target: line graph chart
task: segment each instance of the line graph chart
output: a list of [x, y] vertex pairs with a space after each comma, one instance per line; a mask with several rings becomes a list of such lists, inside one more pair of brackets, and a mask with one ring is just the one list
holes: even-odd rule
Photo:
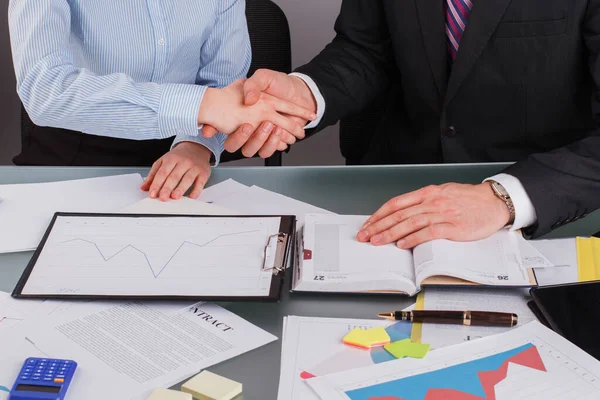
[[225, 295], [246, 296], [265, 296], [269, 294], [272, 276], [272, 271], [264, 271], [265, 249], [270, 237], [279, 233], [280, 217], [251, 218], [137, 217], [61, 216], [56, 221], [24, 288], [22, 293], [62, 294], [66, 293], [92, 295], [108, 294], [119, 295], [158, 295], [221, 296]]
[[223, 237], [242, 234], [260, 232], [257, 230], [253, 231], [239, 232], [234, 233], [223, 234], [216, 237], [203, 244], [199, 244], [188, 241], [184, 241], [170, 257], [166, 263], [160, 268], [158, 273], [155, 272], [155, 269], [148, 258], [148, 256], [145, 252], [130, 244], [127, 245], [112, 255], [107, 257], [104, 253], [98, 246], [98, 244], [82, 238], [73, 239], [61, 242], [61, 244], [70, 243], [80, 241], [94, 246], [104, 261], [109, 261], [120, 254], [127, 249], [131, 249], [138, 252], [143, 255], [151, 272], [155, 278], [158, 278], [169, 264], [177, 255], [184, 246], [187, 245], [193, 246], [201, 248], [206, 246], [213, 242], [214, 242]]

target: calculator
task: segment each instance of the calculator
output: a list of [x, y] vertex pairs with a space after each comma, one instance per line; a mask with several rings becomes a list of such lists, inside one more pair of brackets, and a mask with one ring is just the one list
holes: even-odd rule
[[64, 400], [66, 396], [67, 391], [77, 367], [77, 363], [71, 360], [52, 359], [40, 358], [27, 358], [9, 395], [8, 400]]

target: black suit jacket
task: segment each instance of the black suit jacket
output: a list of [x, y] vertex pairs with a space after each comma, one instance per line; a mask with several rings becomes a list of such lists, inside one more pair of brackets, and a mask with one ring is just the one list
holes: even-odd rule
[[388, 103], [380, 121], [373, 121], [373, 133], [360, 161], [367, 164], [518, 161], [505, 171], [521, 180], [536, 209], [538, 221], [531, 234], [541, 235], [559, 226], [580, 218], [600, 206], [600, 0], [476, 0], [455, 62], [450, 65], [445, 30], [444, 0], [344, 0], [335, 28], [338, 36], [316, 58], [297, 70], [314, 78], [326, 101], [326, 112], [317, 130], [333, 124], [347, 115], [358, 112], [383, 93], [388, 93]]

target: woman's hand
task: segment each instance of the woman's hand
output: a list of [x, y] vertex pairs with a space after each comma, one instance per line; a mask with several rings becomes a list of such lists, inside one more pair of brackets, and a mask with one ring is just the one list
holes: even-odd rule
[[180, 199], [193, 185], [193, 189], [189, 197], [195, 199], [199, 196], [209, 178], [211, 173], [210, 158], [212, 153], [209, 149], [200, 144], [193, 142], [181, 142], [169, 152], [156, 161], [141, 188], [143, 191], [148, 191], [151, 198], [160, 198], [161, 202], [170, 199]]

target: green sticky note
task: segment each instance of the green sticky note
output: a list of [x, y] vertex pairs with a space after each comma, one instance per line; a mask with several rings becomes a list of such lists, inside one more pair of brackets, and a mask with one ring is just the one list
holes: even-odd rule
[[384, 349], [398, 359], [405, 357], [416, 358], [421, 359], [425, 357], [429, 350], [430, 346], [429, 344], [424, 344], [412, 343], [409, 339], [405, 339], [384, 346]]

